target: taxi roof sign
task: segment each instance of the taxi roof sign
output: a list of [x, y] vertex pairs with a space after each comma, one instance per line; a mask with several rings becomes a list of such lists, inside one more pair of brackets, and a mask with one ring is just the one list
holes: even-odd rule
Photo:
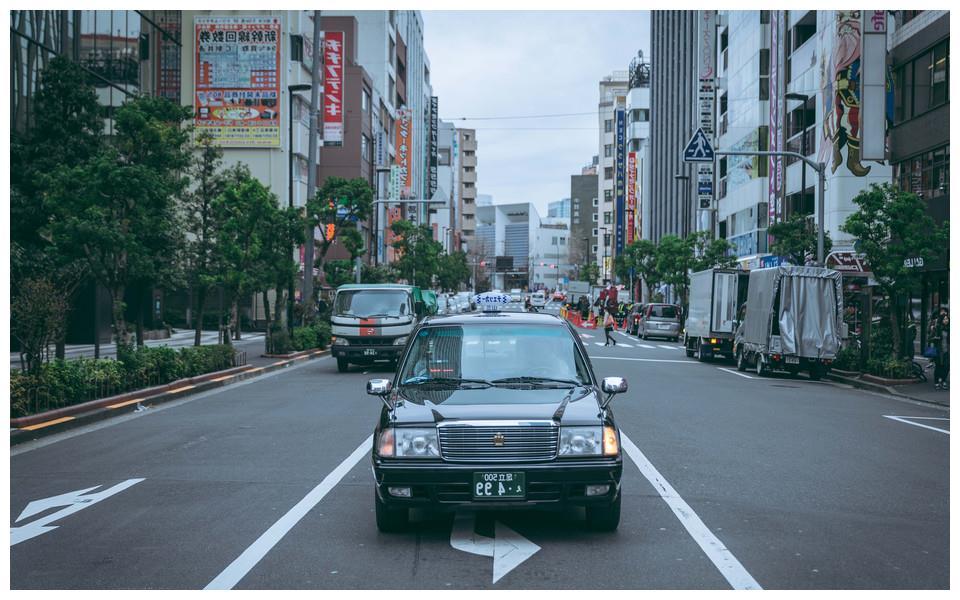
[[499, 312], [501, 305], [505, 305], [511, 301], [511, 296], [506, 294], [486, 293], [476, 294], [474, 298], [474, 302], [478, 307], [479, 305], [484, 312]]

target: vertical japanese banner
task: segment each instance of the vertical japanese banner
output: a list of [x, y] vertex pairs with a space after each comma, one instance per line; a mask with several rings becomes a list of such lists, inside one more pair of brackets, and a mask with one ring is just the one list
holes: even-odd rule
[[[784, 101], [781, 85], [784, 43], [784, 11], [772, 10], [770, 16], [771, 41], [770, 46], [768, 147], [769, 151], [782, 151], [784, 147], [783, 115]], [[768, 160], [768, 226], [777, 223], [780, 215], [780, 197], [784, 183], [783, 161], [781, 156], [770, 156]]]
[[632, 244], [635, 238], [635, 219], [637, 199], [636, 189], [637, 159], [637, 152], [629, 152], [627, 156], [626, 195], [626, 217], [627, 221], [626, 228], [626, 245]]
[[[395, 164], [398, 168], [398, 173], [401, 199], [411, 199], [412, 179], [412, 115], [410, 109], [402, 108], [397, 111], [395, 149], [396, 153]], [[406, 219], [416, 223], [417, 208], [415, 204], [408, 204], [405, 211]]]
[[439, 119], [438, 114], [438, 96], [432, 96], [430, 102], [430, 145], [429, 168], [429, 197], [432, 198], [438, 187], [438, 123]]
[[861, 130], [861, 147], [860, 160], [886, 160], [886, 133], [887, 73], [886, 60], [887, 56], [886, 39], [887, 28], [886, 11], [881, 10], [862, 11], [861, 40], [862, 45], [861, 58], [862, 67], [860, 112]]
[[624, 248], [625, 228], [625, 168], [626, 156], [625, 147], [626, 127], [625, 108], [619, 106], [616, 110], [615, 124], [616, 128], [615, 169], [614, 189], [616, 210], [615, 247], [614, 256], [621, 254]]
[[219, 145], [230, 147], [280, 147], [280, 18], [258, 16], [214, 17], [198, 16], [194, 18], [195, 32], [194, 97], [195, 125], [199, 131], [208, 131]]
[[323, 146], [340, 146], [343, 142], [344, 124], [343, 105], [344, 32], [340, 31], [324, 32], [324, 39], [322, 43], [324, 49], [323, 58]]

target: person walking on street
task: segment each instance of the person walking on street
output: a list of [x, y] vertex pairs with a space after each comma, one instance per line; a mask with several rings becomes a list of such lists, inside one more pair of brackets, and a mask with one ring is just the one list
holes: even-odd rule
[[948, 390], [947, 378], [949, 371], [949, 315], [944, 309], [933, 325], [933, 332], [932, 341], [936, 349], [936, 355], [934, 358], [934, 368], [935, 388], [941, 390]]
[[611, 342], [616, 347], [616, 340], [611, 336], [612, 332], [615, 327], [616, 322], [612, 313], [610, 310], [606, 310], [604, 314], [604, 318], [603, 322], [605, 334], [605, 346], [609, 346]]

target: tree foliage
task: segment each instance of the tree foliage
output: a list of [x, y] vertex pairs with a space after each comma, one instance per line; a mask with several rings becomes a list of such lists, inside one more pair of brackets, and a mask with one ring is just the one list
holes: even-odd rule
[[623, 256], [627, 269], [632, 268], [635, 276], [643, 281], [647, 291], [647, 297], [652, 297], [653, 291], [661, 282], [662, 275], [659, 269], [659, 263], [657, 245], [650, 240], [641, 240], [633, 242], [626, 247]]
[[451, 254], [443, 254], [438, 258], [437, 278], [437, 282], [442, 291], [458, 291], [461, 284], [468, 283], [471, 276], [471, 271], [467, 261], [466, 253], [462, 251], [458, 251]]
[[409, 221], [402, 220], [394, 222], [391, 226], [395, 239], [392, 245], [398, 252], [399, 257], [393, 265], [399, 276], [414, 285], [422, 287], [431, 287], [433, 276], [437, 274], [439, 265], [439, 260], [443, 250], [442, 244], [434, 240], [432, 232], [426, 225], [415, 225]]
[[690, 266], [692, 272], [697, 272], [712, 268], [730, 268], [735, 266], [737, 261], [736, 256], [732, 255], [733, 245], [725, 239], [713, 239], [709, 231], [698, 231], [686, 239], [692, 254]]
[[[932, 261], [948, 256], [948, 224], [938, 228], [926, 211], [924, 202], [914, 194], [902, 191], [888, 184], [874, 185], [860, 193], [853, 199], [859, 210], [847, 218], [840, 230], [856, 238], [856, 246], [866, 257], [877, 283], [891, 304], [895, 304], [901, 295], [909, 291], [917, 282], [921, 272], [905, 263], [906, 259], [921, 257], [925, 261]], [[893, 341], [891, 353], [895, 355], [900, 348], [898, 311], [892, 309], [888, 311]]]
[[[323, 235], [319, 248], [318, 261], [322, 263], [335, 241], [349, 231], [355, 231], [354, 222], [368, 219], [372, 212], [373, 202], [373, 190], [367, 181], [361, 178], [348, 179], [334, 176], [327, 178], [324, 184], [308, 202], [306, 209], [307, 220], [310, 227], [319, 227]], [[328, 223], [333, 225], [333, 235], [327, 238], [326, 233]]]
[[[799, 214], [795, 214], [786, 220], [778, 222], [768, 227], [768, 234], [774, 238], [770, 246], [770, 253], [786, 258], [791, 264], [801, 266], [806, 265], [809, 260], [816, 256], [817, 246], [817, 226], [811, 224], [807, 218]], [[824, 255], [828, 254], [833, 246], [829, 233], [824, 233]]]
[[66, 298], [62, 296], [56, 286], [41, 275], [23, 280], [18, 287], [11, 303], [11, 331], [20, 344], [20, 352], [25, 364], [25, 371], [33, 375], [39, 374], [42, 364], [47, 358], [48, 346], [59, 338], [65, 322], [68, 305]]

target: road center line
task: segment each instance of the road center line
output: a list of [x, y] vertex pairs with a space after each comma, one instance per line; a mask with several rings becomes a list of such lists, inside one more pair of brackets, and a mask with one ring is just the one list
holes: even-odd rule
[[763, 589], [736, 558], [710, 530], [688, 504], [679, 495], [621, 429], [621, 442], [624, 450], [672, 510], [686, 530], [728, 582], [735, 589]]
[[731, 369], [720, 367], [716, 367], [720, 370], [731, 374], [750, 379], [754, 379], [754, 377], [739, 372]]
[[264, 533], [214, 579], [204, 589], [231, 589], [241, 581], [278, 542], [314, 507], [322, 500], [325, 496], [369, 451], [372, 443], [372, 435], [367, 438], [338, 466], [302, 499]]
[[882, 415], [886, 418], [904, 423], [918, 427], [932, 430], [940, 432], [945, 434], [950, 435], [950, 431], [910, 421], [905, 418], [902, 418], [898, 416]]

